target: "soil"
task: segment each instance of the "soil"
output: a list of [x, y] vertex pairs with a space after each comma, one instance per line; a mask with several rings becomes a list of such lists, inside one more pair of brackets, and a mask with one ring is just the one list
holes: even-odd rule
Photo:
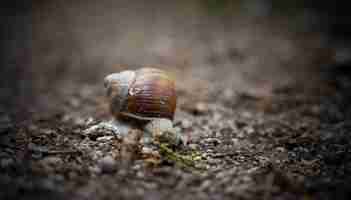
[[195, 169], [181, 165], [165, 156], [156, 148], [153, 155], [147, 153], [137, 143], [134, 151], [129, 151], [129, 157], [123, 156], [123, 141], [106, 132], [89, 135], [84, 134], [85, 129], [110, 118], [101, 84], [70, 84], [63, 90], [56, 89], [45, 94], [46, 99], [52, 106], [40, 111], [40, 106], [29, 108], [25, 106], [16, 112], [3, 112], [1, 119], [1, 144], [0, 199], [234, 199], [346, 199], [350, 198], [351, 172], [351, 143], [348, 136], [351, 125], [347, 119], [348, 109], [339, 105], [347, 104], [346, 88], [338, 89], [328, 86], [326, 81], [317, 83], [324, 89], [278, 88], [269, 96], [258, 96], [242, 93], [219, 94], [214, 91], [206, 91], [213, 94], [201, 100], [194, 101], [192, 90], [179, 88], [178, 108], [174, 123], [187, 138], [186, 143], [182, 146], [173, 147], [174, 152], [185, 155], [196, 152]]

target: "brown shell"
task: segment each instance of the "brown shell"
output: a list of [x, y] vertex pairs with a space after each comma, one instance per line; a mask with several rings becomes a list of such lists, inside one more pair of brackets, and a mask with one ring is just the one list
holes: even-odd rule
[[176, 96], [175, 85], [174, 80], [169, 77], [164, 71], [158, 69], [148, 68], [144, 68], [136, 71], [136, 77], [134, 81], [131, 85], [128, 93], [126, 109], [127, 111], [122, 113], [135, 117], [143, 119], [162, 118], [173, 119], [174, 114], [176, 107]]

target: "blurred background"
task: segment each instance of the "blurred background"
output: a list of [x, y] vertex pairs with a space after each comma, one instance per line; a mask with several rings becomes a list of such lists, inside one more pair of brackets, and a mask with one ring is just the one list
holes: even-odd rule
[[[109, 0], [95, 1], [91, 0], [79, 1], [35, 0], [30, 2], [13, 1], [12, 5], [3, 7], [1, 36], [3, 43], [3, 57], [0, 71], [1, 77], [0, 81], [1, 87], [0, 97], [2, 110], [31, 102], [38, 102], [38, 97], [45, 97], [48, 91], [59, 90], [74, 86], [93, 85], [101, 87], [102, 78], [109, 73], [131, 68], [138, 68], [145, 65], [151, 65], [167, 69], [183, 81], [178, 81], [179, 87], [192, 91], [199, 86], [208, 91], [210, 86], [220, 90], [228, 88], [233, 91], [243, 91], [263, 96], [268, 95], [276, 88], [297, 85], [302, 88], [315, 86], [314, 82], [326, 77], [329, 81], [334, 79], [333, 74], [340, 69], [343, 74], [350, 59], [350, 17], [343, 1], [306, 1], [300, 0], [285, 2], [274, 0], [185, 0], [174, 1], [154, 0], [121, 0], [115, 1]], [[44, 98], [43, 102], [49, 102], [49, 98]]]

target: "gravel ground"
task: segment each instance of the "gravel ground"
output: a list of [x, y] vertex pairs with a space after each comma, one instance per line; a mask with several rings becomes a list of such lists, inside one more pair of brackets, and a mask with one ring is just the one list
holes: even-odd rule
[[[185, 146], [174, 147], [174, 151], [182, 155], [193, 155], [194, 166], [190, 167], [165, 156], [159, 148], [144, 147], [137, 142], [129, 143], [122, 139], [114, 137], [111, 133], [102, 131], [87, 135], [84, 130], [99, 122], [109, 119], [104, 96], [100, 85], [69, 85], [64, 91], [54, 90], [45, 95], [54, 106], [43, 111], [25, 107], [21, 113], [2, 113], [1, 118], [1, 127], [0, 182], [1, 188], [0, 199], [167, 199], [346, 199], [350, 196], [351, 172], [350, 142], [348, 134], [351, 126], [347, 119], [348, 110], [339, 106], [347, 103], [346, 89], [311, 89], [307, 91], [296, 88], [280, 88], [274, 91], [271, 96], [254, 96], [250, 94], [224, 92], [218, 96], [217, 88], [208, 91], [207, 99], [194, 101], [191, 94], [192, 90], [179, 89], [179, 104], [174, 123], [187, 138]], [[16, 116], [25, 116], [25, 110], [30, 118], [16, 122]]]

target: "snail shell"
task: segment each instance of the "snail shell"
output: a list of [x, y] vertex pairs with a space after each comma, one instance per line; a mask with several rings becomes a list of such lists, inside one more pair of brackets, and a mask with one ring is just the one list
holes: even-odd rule
[[110, 101], [110, 105], [111, 113], [117, 118], [130, 117], [142, 120], [151, 120], [157, 118], [164, 118], [172, 120], [173, 118], [176, 107], [176, 96], [174, 80], [162, 70], [151, 68], [142, 68], [135, 71], [130, 71], [130, 70], [112, 74], [107, 76], [104, 81], [105, 88], [107, 89], [107, 95]]

